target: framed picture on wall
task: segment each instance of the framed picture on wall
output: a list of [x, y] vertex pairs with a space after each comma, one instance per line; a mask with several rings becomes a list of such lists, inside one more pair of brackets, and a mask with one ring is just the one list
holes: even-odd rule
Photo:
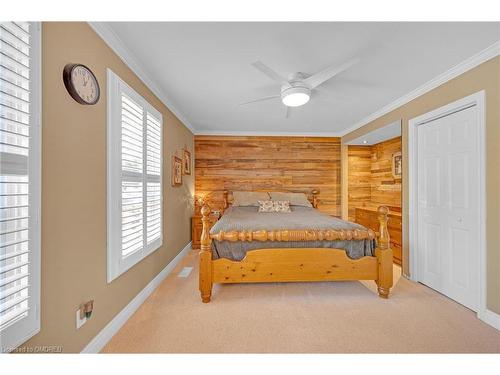
[[397, 152], [392, 155], [392, 173], [394, 178], [397, 179], [401, 179], [402, 177], [402, 156], [401, 152]]
[[183, 152], [183, 165], [182, 163], [183, 169], [183, 174], [188, 175], [192, 174], [191, 173], [191, 154], [188, 150], [184, 149]]
[[178, 186], [182, 185], [182, 167], [183, 163], [181, 159], [180, 158], [176, 156], [172, 156], [172, 174], [171, 178], [172, 182], [172, 186]]

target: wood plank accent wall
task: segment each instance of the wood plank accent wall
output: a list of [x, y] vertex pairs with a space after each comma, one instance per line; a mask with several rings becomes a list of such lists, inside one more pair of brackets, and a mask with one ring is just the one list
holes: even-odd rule
[[340, 216], [340, 137], [298, 137], [222, 136], [195, 136], [195, 197], [203, 196], [214, 209], [221, 209], [223, 200], [222, 190], [256, 190], [309, 192], [314, 189], [319, 189], [319, 209], [335, 216]]
[[372, 153], [371, 164], [371, 202], [375, 204], [383, 204], [395, 207], [401, 207], [401, 179], [394, 179], [392, 172], [392, 155], [397, 152], [401, 152], [401, 136], [372, 146], [371, 149]]
[[348, 146], [348, 216], [350, 221], [355, 221], [355, 208], [363, 206], [371, 201], [371, 159], [372, 157], [371, 146], [356, 146]]
[[385, 205], [401, 208], [401, 179], [394, 179], [392, 172], [392, 155], [397, 152], [401, 152], [401, 137], [397, 137], [372, 146], [348, 146], [348, 206], [349, 220], [353, 221], [355, 218], [355, 207]]

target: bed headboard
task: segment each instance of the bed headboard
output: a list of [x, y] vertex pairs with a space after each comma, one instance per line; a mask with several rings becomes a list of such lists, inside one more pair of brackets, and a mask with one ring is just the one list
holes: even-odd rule
[[[309, 193], [302, 191], [294, 191], [290, 190], [284, 191], [276, 191], [274, 192], [293, 193], [304, 193], [306, 194], [308, 199], [311, 203], [314, 208], [318, 208], [318, 202], [319, 190], [315, 189], [314, 189], [309, 192]], [[234, 200], [233, 196], [232, 191], [226, 190], [223, 191], [224, 209], [228, 207], [232, 204]], [[262, 192], [269, 192], [269, 190], [253, 190], [251, 191]]]

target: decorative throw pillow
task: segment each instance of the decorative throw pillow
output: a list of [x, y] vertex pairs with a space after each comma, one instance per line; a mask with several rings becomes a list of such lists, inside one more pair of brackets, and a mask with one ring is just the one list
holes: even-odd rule
[[290, 213], [291, 211], [289, 201], [273, 201], [267, 200], [265, 201], [259, 201], [259, 208], [258, 212], [271, 212]]
[[259, 200], [269, 200], [270, 198], [268, 192], [262, 192], [240, 191], [233, 191], [233, 206], [259, 206]]
[[306, 194], [302, 193], [294, 193], [274, 192], [270, 192], [271, 199], [274, 201], [289, 201], [291, 206], [297, 206], [312, 207], [312, 205], [308, 199]]

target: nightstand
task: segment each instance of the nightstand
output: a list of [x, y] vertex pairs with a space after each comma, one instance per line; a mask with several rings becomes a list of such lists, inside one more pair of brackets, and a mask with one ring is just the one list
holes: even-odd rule
[[[202, 216], [200, 215], [196, 215], [192, 217], [192, 248], [195, 249], [200, 249], [200, 240], [202, 232], [203, 227], [202, 220]], [[210, 228], [217, 222], [218, 218], [218, 217], [214, 215], [210, 215], [209, 218], [210, 220], [209, 225], [210, 223]]]

